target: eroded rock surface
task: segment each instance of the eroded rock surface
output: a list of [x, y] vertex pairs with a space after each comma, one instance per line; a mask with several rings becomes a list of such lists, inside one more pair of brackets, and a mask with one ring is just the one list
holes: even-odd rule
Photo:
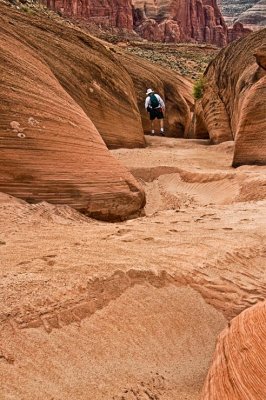
[[235, 22], [239, 22], [243, 23], [245, 27], [248, 27], [254, 30], [258, 29], [266, 25], [266, 4], [265, 0], [236, 0], [232, 1], [228, 0], [218, 0], [218, 4], [220, 5], [223, 15], [227, 23], [231, 26]]
[[264, 301], [242, 312], [239, 316], [232, 320], [229, 326], [222, 333], [219, 337], [213, 361], [205, 383], [201, 399], [204, 400], [264, 400], [266, 397], [266, 383], [265, 383], [266, 369], [266, 302]]
[[92, 121], [109, 148], [126, 147], [143, 147], [145, 144], [139, 111], [137, 105], [135, 93], [131, 78], [112, 52], [97, 40], [77, 29], [73, 29], [44, 17], [35, 17], [16, 12], [0, 4], [1, 10], [1, 27], [16, 25], [14, 29], [19, 36], [21, 41], [34, 48], [36, 53], [48, 66], [65, 91], [70, 95]]
[[[105, 219], [122, 219], [137, 212], [143, 207], [145, 200], [144, 192], [130, 173], [111, 156], [93, 123], [78, 104], [60, 84], [56, 77], [65, 66], [58, 57], [50, 57], [54, 66], [60, 64], [56, 76], [37, 50], [26, 43], [25, 36], [21, 35], [23, 18], [12, 11], [14, 18], [11, 22], [9, 12], [5, 15], [6, 8], [1, 6], [1, 17], [0, 62], [1, 80], [0, 85], [1, 109], [0, 134], [0, 190], [33, 203], [44, 200], [57, 204], [68, 204], [93, 216]], [[34, 30], [40, 46], [44, 35], [37, 22], [38, 29]], [[54, 46], [59, 49], [56, 39], [51, 35], [47, 50]], [[61, 75], [61, 80], [66, 79], [68, 73]], [[30, 36], [33, 32], [29, 29], [26, 34]], [[75, 96], [79, 96], [77, 87]]]
[[235, 141], [235, 151], [233, 165], [238, 166], [242, 164], [266, 164], [266, 158], [265, 111], [266, 95], [265, 82], [266, 77], [265, 58], [266, 30], [264, 29], [248, 36], [222, 50], [206, 71], [203, 95], [199, 105], [196, 109], [199, 117], [199, 122], [202, 126], [202, 118], [212, 141], [216, 143], [234, 139]]

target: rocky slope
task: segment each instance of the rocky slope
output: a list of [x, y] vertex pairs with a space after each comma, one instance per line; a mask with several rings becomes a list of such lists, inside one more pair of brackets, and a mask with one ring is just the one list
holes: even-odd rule
[[234, 139], [235, 143], [234, 167], [243, 164], [266, 164], [265, 110], [266, 92], [265, 88], [266, 70], [265, 60], [266, 28], [248, 36], [240, 41], [232, 44], [220, 52], [216, 58], [209, 66], [204, 76], [202, 99], [198, 103], [196, 110], [197, 120], [195, 134], [198, 130], [204, 133], [203, 124], [212, 141], [216, 143]]
[[266, 385], [265, 381], [266, 371], [266, 301], [259, 303], [245, 311], [235, 318], [219, 337], [212, 365], [208, 374], [201, 399], [204, 400], [264, 400], [266, 396]]
[[231, 25], [236, 21], [242, 22], [246, 26], [248, 26], [253, 29], [257, 29], [262, 26], [266, 26], [266, 4], [265, 0], [237, 0], [233, 1], [227, 0], [218, 0], [218, 4], [219, 4], [222, 10], [223, 15], [227, 23]]

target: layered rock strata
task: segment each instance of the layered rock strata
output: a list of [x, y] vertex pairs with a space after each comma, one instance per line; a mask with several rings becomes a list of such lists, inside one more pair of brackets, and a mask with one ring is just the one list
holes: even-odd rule
[[234, 22], [240, 22], [246, 27], [248, 27], [254, 30], [258, 29], [266, 25], [266, 0], [236, 0], [233, 2], [229, 0], [219, 0], [218, 2], [221, 7], [224, 16], [226, 21], [229, 25], [233, 25]]
[[[27, 22], [15, 12], [11, 14], [7, 8], [1, 5], [0, 28], [0, 73], [1, 77], [0, 90], [0, 110], [1, 114], [0, 129], [0, 190], [31, 202], [46, 201], [57, 204], [67, 204], [94, 217], [107, 220], [122, 219], [139, 212], [145, 202], [144, 192], [130, 173], [114, 159], [107, 149], [95, 126], [80, 106], [59, 83], [70, 77], [59, 56], [62, 42], [58, 35], [58, 43], [49, 30], [49, 26], [42, 25], [36, 20], [35, 30], [26, 30], [33, 43], [33, 31], [36, 35], [35, 48], [26, 42], [22, 22]], [[58, 56], [50, 58], [55, 67], [50, 69], [38, 50], [39, 46], [44, 46], [47, 42], [45, 56], [57, 48]], [[75, 97], [82, 96], [76, 86]], [[57, 75], [52, 71], [58, 65]], [[44, 43], [44, 35], [48, 30], [47, 38]], [[71, 50], [71, 42], [73, 36], [69, 38]], [[80, 34], [80, 41], [85, 38]], [[67, 56], [70, 63], [72, 56]], [[56, 79], [61, 72], [61, 79]], [[71, 86], [75, 81], [75, 74]], [[130, 90], [130, 85], [125, 87]], [[115, 102], [115, 96], [111, 99]]]
[[73, 0], [66, 2], [62, 0], [43, 0], [43, 3], [53, 10], [61, 12], [64, 15], [69, 16], [86, 21], [93, 22], [105, 27], [123, 29], [131, 31], [134, 29], [144, 38], [153, 41], [171, 42], [190, 41], [194, 41], [211, 43], [223, 47], [227, 42], [227, 28], [219, 8], [216, 0], [160, 0], [156, 1], [152, 0], [117, 0], [98, 2], [94, 1], [90, 2], [80, 2]]
[[266, 302], [264, 301], [243, 312], [237, 317], [231, 321], [230, 325], [225, 329], [219, 337], [212, 365], [209, 371], [202, 394], [201, 400], [264, 400], [266, 397], [266, 386], [265, 382], [266, 370]]
[[[266, 30], [264, 29], [248, 36], [240, 41], [233, 43], [225, 49], [221, 51], [214, 61], [210, 64], [205, 74], [204, 81], [203, 96], [196, 108], [197, 117], [202, 128], [202, 119], [213, 143], [219, 143], [228, 140], [235, 139], [235, 149], [233, 165], [238, 166], [244, 164], [266, 164], [266, 137], [265, 130], [266, 126], [265, 115], [266, 93], [266, 66], [265, 62], [266, 50]], [[197, 132], [197, 123], [194, 131]]]
[[193, 0], [185, 1], [181, 0], [169, 1], [162, 0], [156, 1], [151, 0], [149, 1], [133, 0], [134, 10], [134, 22], [136, 27], [136, 31], [143, 37], [149, 40], [172, 42], [187, 41], [192, 41], [212, 43], [223, 47], [227, 42], [227, 29], [220, 11], [215, 0]]
[[42, 3], [53, 10], [61, 13], [66, 16], [71, 17], [88, 20], [104, 27], [113, 27], [131, 30], [133, 22], [132, 7], [132, 0], [104, 0], [99, 2], [98, 0], [81, 1], [75, 0], [42, 0]]
[[20, 37], [21, 41], [33, 47], [36, 53], [48, 66], [66, 92], [70, 95], [92, 121], [109, 148], [125, 147], [130, 148], [145, 146], [145, 142], [133, 84], [131, 79], [127, 72], [119, 62], [111, 51], [98, 41], [78, 30], [62, 25], [43, 17], [30, 17], [21, 13], [16, 13], [6, 7], [2, 14], [3, 24], [16, 24], [16, 32]]

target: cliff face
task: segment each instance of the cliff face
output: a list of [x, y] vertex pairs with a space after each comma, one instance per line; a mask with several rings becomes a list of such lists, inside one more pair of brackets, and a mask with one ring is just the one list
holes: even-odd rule
[[159, 41], [173, 42], [184, 41], [194, 41], [212, 43], [223, 47], [227, 41], [227, 29], [225, 23], [215, 0], [191, 0], [187, 1], [179, 0], [170, 1], [162, 0], [157, 1], [151, 0], [147, 1], [133, 0], [134, 10], [134, 22], [136, 27], [136, 31], [140, 33], [144, 38]]
[[210, 64], [205, 74], [205, 78], [203, 96], [196, 108], [196, 112], [199, 125], [195, 131], [195, 135], [202, 130], [203, 121], [212, 141], [216, 143], [235, 139], [235, 149], [233, 165], [238, 166], [244, 164], [266, 164], [265, 106], [266, 102], [266, 29], [262, 29], [237, 42], [233, 43], [225, 49], [221, 51], [214, 61]]
[[216, 0], [118, 0], [104, 1], [99, 4], [97, 0], [81, 2], [74, 0], [67, 2], [64, 0], [43, 0], [43, 3], [54, 10], [59, 11], [65, 15], [85, 20], [106, 26], [129, 30], [135, 29], [142, 37], [149, 40], [167, 42], [194, 41], [211, 43], [220, 46], [224, 46], [227, 42], [227, 29]]
[[131, 30], [133, 25], [132, 10], [132, 4], [131, 0], [104, 0], [100, 1], [96, 0], [87, 0], [83, 1], [75, 0], [42, 0], [43, 3], [53, 10], [58, 11], [65, 15], [91, 21], [106, 27], [112, 27], [123, 28]]

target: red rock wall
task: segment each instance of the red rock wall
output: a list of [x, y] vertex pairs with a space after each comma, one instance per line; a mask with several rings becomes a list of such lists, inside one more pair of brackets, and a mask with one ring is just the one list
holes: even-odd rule
[[136, 29], [144, 38], [159, 41], [173, 42], [186, 41], [194, 41], [212, 43], [223, 47], [227, 42], [227, 29], [220, 11], [215, 0], [175, 0], [169, 1], [161, 0], [154, 2], [156, 5], [154, 12], [154, 8], [150, 7], [151, 13], [147, 7], [147, 2], [137, 0], [133, 1], [135, 12], [135, 21]]
[[133, 23], [132, 14], [132, 4], [131, 0], [87, 0], [83, 1], [79, 0], [42, 0], [42, 2], [54, 11], [60, 11], [64, 15], [87, 20], [108, 27], [126, 28], [124, 29], [132, 30]]
[[42, 0], [44, 4], [55, 11], [59, 11], [64, 15], [90, 21], [108, 27], [122, 28], [130, 31], [134, 29], [144, 38], [154, 41], [170, 42], [191, 41], [205, 42], [215, 44], [221, 47], [227, 44], [227, 28], [218, 6], [216, 0], [150, 0], [146, 1], [142, 0], [104, 0], [101, 2], [94, 0], [86, 0], [82, 2], [77, 0]]

